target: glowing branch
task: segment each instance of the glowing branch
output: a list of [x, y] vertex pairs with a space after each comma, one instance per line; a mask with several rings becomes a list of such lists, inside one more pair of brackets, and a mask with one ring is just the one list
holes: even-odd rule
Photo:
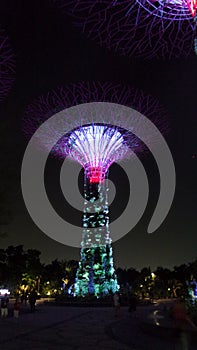
[[156, 57], [170, 58], [189, 55], [192, 50], [195, 33], [195, 25], [194, 20], [197, 5], [195, 0], [123, 0], [112, 1], [70, 0], [53, 0], [58, 6], [72, 17], [75, 24], [89, 38], [98, 41], [101, 46], [104, 46], [122, 55], [133, 56], [150, 59]]

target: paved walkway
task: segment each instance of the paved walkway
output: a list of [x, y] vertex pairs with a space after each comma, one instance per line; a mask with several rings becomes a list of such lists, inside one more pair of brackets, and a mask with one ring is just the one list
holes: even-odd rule
[[152, 306], [137, 308], [137, 313], [129, 315], [115, 323], [112, 323], [109, 327], [112, 336], [114, 340], [120, 341], [131, 349], [135, 350], [197, 350], [197, 332], [195, 331], [189, 326], [187, 332], [183, 332], [177, 331], [174, 327], [173, 320], [169, 316], [169, 309], [173, 304], [169, 302], [162, 302]]
[[[38, 305], [35, 314], [29, 313], [29, 307], [24, 308], [18, 320], [11, 317], [4, 319], [0, 319], [0, 350], [21, 350], [25, 349], [34, 350], [42, 349], [47, 350], [126, 350], [183, 350], [173, 338], [158, 337], [149, 333], [141, 327], [141, 321], [148, 320], [150, 324], [154, 324], [154, 317], [152, 317], [154, 310], [148, 307], [139, 307], [135, 316], [128, 313], [128, 308], [121, 308], [119, 316], [115, 317], [113, 308], [65, 307]], [[197, 350], [197, 346], [192, 345], [191, 350]]]
[[35, 350], [40, 349], [53, 350], [70, 349], [74, 350], [81, 349], [93, 350], [100, 349], [106, 350], [108, 349], [127, 350], [128, 346], [123, 345], [117, 341], [112, 339], [106, 332], [106, 328], [110, 323], [114, 321], [114, 310], [111, 308], [85, 308], [46, 306], [39, 305], [35, 314], [25, 313], [21, 314], [19, 319], [9, 318], [0, 320], [0, 349], [3, 350], [28, 349]]

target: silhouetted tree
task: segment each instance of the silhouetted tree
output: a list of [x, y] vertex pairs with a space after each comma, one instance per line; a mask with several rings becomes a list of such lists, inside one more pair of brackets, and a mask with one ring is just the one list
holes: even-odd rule
[[25, 274], [30, 278], [35, 280], [38, 276], [42, 274], [43, 266], [40, 261], [40, 252], [35, 249], [29, 249], [25, 252], [23, 248], [23, 245], [19, 245], [15, 247], [10, 245], [7, 249], [0, 249], [0, 284], [9, 286], [10, 289], [16, 289], [23, 282], [25, 282], [24, 276]]

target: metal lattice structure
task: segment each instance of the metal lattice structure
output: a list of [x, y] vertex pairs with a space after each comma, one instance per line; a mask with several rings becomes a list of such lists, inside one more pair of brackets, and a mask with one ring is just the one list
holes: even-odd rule
[[[97, 81], [98, 82], [82, 82], [70, 84], [64, 87], [60, 87], [55, 90], [51, 90], [46, 94], [35, 99], [26, 109], [24, 115], [22, 128], [24, 133], [29, 138], [37, 129], [42, 123], [56, 113], [72, 106], [90, 102], [109, 102], [121, 104], [132, 108], [138, 111], [142, 114], [145, 115], [157, 125], [157, 127], [163, 130], [168, 128], [165, 116], [166, 116], [166, 112], [157, 99], [141, 90], [138, 90], [130, 86], [125, 84]], [[75, 121], [68, 120], [67, 125], [61, 125], [65, 130], [69, 130], [72, 124], [74, 128], [78, 128], [81, 122], [80, 119]], [[37, 141], [43, 146], [48, 147], [48, 139], [46, 136], [45, 139]], [[57, 148], [53, 154], [56, 156], [61, 157], [62, 153]], [[110, 121], [113, 125], [116, 119], [113, 115]], [[125, 124], [125, 129], [128, 127]]]
[[193, 50], [193, 44], [196, 33], [196, 25], [194, 20], [197, 5], [196, 0], [122, 0], [113, 1], [67, 0], [54, 0], [55, 4], [72, 17], [75, 24], [87, 37], [97, 41], [100, 45], [108, 48], [122, 55], [126, 55], [132, 57], [136, 57], [148, 59], [157, 58], [168, 58], [184, 56], [188, 56]]
[[179, 21], [191, 20], [191, 16], [194, 17], [196, 13], [197, 4], [196, 0], [145, 0], [147, 1], [141, 0], [137, 0], [137, 3], [153, 16], [159, 17], [162, 19], [172, 20]]

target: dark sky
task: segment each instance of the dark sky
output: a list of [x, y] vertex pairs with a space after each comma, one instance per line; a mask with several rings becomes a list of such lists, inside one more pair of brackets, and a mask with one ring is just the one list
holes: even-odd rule
[[1, 122], [1, 149], [2, 153], [1, 170], [1, 185], [5, 190], [7, 199], [5, 204], [10, 212], [9, 224], [1, 229], [2, 233], [0, 237], [0, 246], [24, 244], [25, 248], [36, 248], [42, 252], [41, 260], [48, 262], [55, 258], [62, 259], [79, 259], [79, 249], [64, 246], [52, 240], [39, 230], [28, 214], [23, 201], [20, 186], [20, 171], [22, 159], [27, 143], [21, 131], [21, 123], [25, 107], [37, 96], [46, 94], [50, 90], [69, 83], [84, 81], [106, 81], [126, 83], [158, 98], [166, 109], [170, 123], [170, 131], [167, 136], [167, 141], [172, 151], [177, 173], [177, 188], [174, 202], [168, 215], [161, 227], [152, 235], [147, 235], [147, 227], [154, 209], [159, 191], [158, 172], [150, 154], [143, 160], [150, 183], [150, 193], [151, 199], [143, 217], [133, 230], [123, 238], [114, 244], [114, 257], [116, 266], [140, 268], [144, 266], [150, 266], [154, 268], [161, 265], [169, 267], [194, 260], [197, 256], [196, 204], [197, 200], [196, 185], [197, 172], [196, 127], [196, 99], [197, 57], [193, 54], [186, 59], [148, 61], [141, 61], [133, 58], [121, 57], [101, 47], [81, 34], [78, 30], [74, 28], [69, 18], [53, 5], [53, 1], [41, 0], [29, 1], [17, 0], [3, 0], [0, 4], [0, 23], [8, 34], [16, 57], [16, 81], [10, 94], [0, 107]]

